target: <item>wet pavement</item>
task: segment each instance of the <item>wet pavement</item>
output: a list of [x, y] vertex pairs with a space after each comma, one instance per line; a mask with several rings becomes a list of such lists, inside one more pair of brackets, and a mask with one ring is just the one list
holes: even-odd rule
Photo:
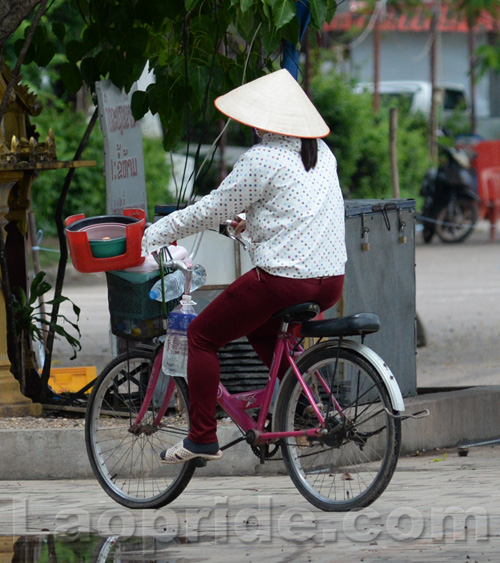
[[[0, 544], [3, 548], [0, 561], [48, 561], [49, 547], [60, 561], [103, 561], [200, 562], [239, 561], [260, 562], [395, 561], [399, 562], [476, 561], [497, 561], [500, 550], [500, 446], [470, 447], [467, 458], [459, 456], [457, 450], [438, 451], [433, 454], [401, 458], [390, 485], [383, 495], [368, 508], [351, 513], [326, 513], [315, 508], [298, 494], [288, 476], [206, 478], [195, 476], [184, 493], [170, 505], [157, 510], [133, 511], [117, 504], [109, 498], [94, 480], [34, 481], [0, 481]], [[14, 550], [28, 552], [27, 558], [15, 559]]]

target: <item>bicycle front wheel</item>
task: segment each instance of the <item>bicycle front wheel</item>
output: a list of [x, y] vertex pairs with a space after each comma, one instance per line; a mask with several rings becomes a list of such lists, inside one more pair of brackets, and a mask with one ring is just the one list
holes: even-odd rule
[[137, 431], [133, 424], [142, 405], [149, 380], [155, 355], [136, 350], [119, 356], [106, 366], [96, 382], [87, 409], [85, 425], [85, 434], [88, 457], [95, 476], [107, 494], [117, 502], [129, 508], [158, 508], [172, 501], [185, 489], [195, 470], [194, 465], [190, 462], [168, 466], [161, 463], [159, 454], [186, 436], [189, 428], [188, 393], [185, 380], [173, 378], [175, 388], [168, 409], [159, 426], [152, 425], [162, 400], [153, 399]]
[[[325, 511], [346, 511], [367, 506], [379, 497], [389, 484], [397, 463], [401, 441], [401, 421], [393, 416], [394, 412], [384, 383], [374, 367], [351, 350], [329, 346], [325, 346], [305, 355], [298, 367], [326, 420], [326, 429], [322, 435], [316, 437], [302, 436], [295, 438], [288, 438], [282, 441], [283, 458], [290, 477], [301, 494], [313, 505]], [[293, 373], [285, 379], [276, 410], [279, 431], [307, 430], [319, 426], [318, 420], [304, 394], [302, 386]]]

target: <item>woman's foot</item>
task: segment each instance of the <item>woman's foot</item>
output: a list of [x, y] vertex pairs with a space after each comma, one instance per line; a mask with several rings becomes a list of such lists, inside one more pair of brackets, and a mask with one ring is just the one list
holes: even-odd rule
[[160, 457], [163, 463], [170, 464], [183, 463], [192, 459], [199, 458], [207, 460], [218, 460], [222, 458], [223, 453], [219, 448], [218, 442], [210, 444], [197, 444], [186, 438], [167, 450], [161, 452]]

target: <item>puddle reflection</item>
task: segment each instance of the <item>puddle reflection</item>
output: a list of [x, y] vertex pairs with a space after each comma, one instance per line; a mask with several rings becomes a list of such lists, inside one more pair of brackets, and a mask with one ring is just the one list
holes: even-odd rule
[[[122, 538], [118, 536], [104, 537], [90, 534], [74, 539], [69, 536], [49, 535], [0, 536], [0, 562], [23, 563], [131, 563], [139, 562], [166, 563], [172, 562], [170, 551], [173, 547], [194, 543], [184, 537], [177, 537], [166, 540], [162, 538], [150, 537], [136, 537]], [[213, 541], [205, 537], [198, 537], [196, 543]]]

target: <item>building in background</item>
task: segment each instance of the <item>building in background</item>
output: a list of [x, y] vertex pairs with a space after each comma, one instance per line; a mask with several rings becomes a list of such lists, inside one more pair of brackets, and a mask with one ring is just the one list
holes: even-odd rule
[[[375, 29], [380, 34], [378, 63], [379, 69], [378, 80], [383, 81], [431, 81], [431, 19], [433, 9], [437, 11], [437, 46], [435, 63], [436, 83], [458, 83], [464, 86], [469, 102], [471, 98], [470, 63], [471, 62], [467, 23], [464, 18], [460, 17], [445, 3], [440, 4], [424, 3], [420, 6], [397, 11], [392, 7], [383, 8], [383, 3], [376, 3], [380, 9], [377, 13], [365, 2], [350, 0], [345, 6], [341, 3], [333, 20], [324, 27], [327, 42], [337, 53], [341, 69], [347, 72], [362, 82], [373, 82], [376, 62], [374, 45]], [[500, 138], [500, 76], [498, 72], [491, 71], [475, 82], [475, 114], [477, 118], [477, 132], [487, 138]], [[487, 13], [483, 13], [474, 29], [474, 48], [496, 42], [500, 23]], [[378, 23], [375, 16], [378, 12]]]

